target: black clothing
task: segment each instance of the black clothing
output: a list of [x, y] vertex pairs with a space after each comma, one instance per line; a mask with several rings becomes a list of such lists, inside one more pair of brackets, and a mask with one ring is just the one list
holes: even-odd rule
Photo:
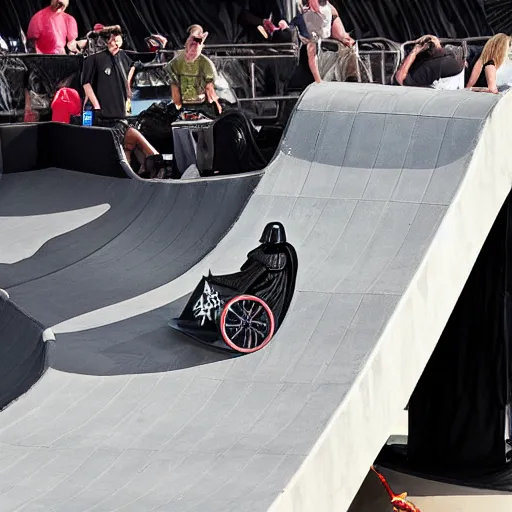
[[[256, 142], [257, 133], [246, 114], [238, 110], [228, 110], [216, 120], [213, 126], [213, 138], [214, 150], [213, 167], [212, 171], [219, 174], [224, 175], [255, 171], [263, 169], [268, 163], [264, 158], [260, 151]], [[208, 175], [208, 172], [204, 172], [203, 175]]]
[[403, 85], [417, 87], [429, 87], [437, 80], [457, 75], [463, 71], [464, 67], [464, 63], [456, 58], [453, 53], [443, 48], [435, 50], [433, 54], [425, 51], [420, 53], [411, 67], [407, 76], [404, 81]]
[[115, 141], [120, 147], [124, 149], [125, 143], [125, 138], [130, 126], [126, 120], [103, 118], [100, 111], [95, 117], [94, 126], [106, 128], [110, 128], [114, 136]]
[[297, 256], [294, 248], [288, 243], [280, 244], [262, 244], [247, 255], [247, 260], [241, 268], [240, 272], [228, 275], [217, 276], [209, 274], [208, 280], [212, 285], [229, 288], [238, 293], [243, 293], [256, 296], [264, 300], [273, 312], [275, 318], [276, 330], [280, 327], [288, 309], [294, 292], [297, 269]]
[[101, 108], [101, 113], [103, 118], [116, 118], [118, 119], [126, 117], [126, 104], [128, 96], [128, 74], [130, 69], [133, 65], [132, 61], [124, 51], [120, 50], [116, 55], [112, 55], [108, 50], [105, 50], [85, 58], [82, 76], [82, 85], [90, 84], [99, 101]]
[[271, 14], [273, 22], [276, 24], [283, 18], [283, 14], [277, 2], [270, 0], [249, 0], [248, 7], [248, 11], [252, 13], [261, 19], [267, 19]]
[[[258, 27], [263, 27], [264, 19], [248, 11], [243, 10], [238, 19], [239, 24], [244, 28], [248, 38], [251, 42], [260, 43], [265, 41], [263, 35], [259, 32]], [[287, 43], [293, 43], [293, 35], [290, 29], [281, 30], [279, 28], [269, 35], [268, 41], [276, 44]], [[276, 28], [280, 20], [273, 19], [273, 22]]]
[[495, 61], [491, 59], [484, 64], [481, 72], [478, 79], [474, 85], [474, 87], [488, 88], [486, 87], [488, 87], [487, 79], [485, 73], [486, 66], [493, 65], [495, 66]]

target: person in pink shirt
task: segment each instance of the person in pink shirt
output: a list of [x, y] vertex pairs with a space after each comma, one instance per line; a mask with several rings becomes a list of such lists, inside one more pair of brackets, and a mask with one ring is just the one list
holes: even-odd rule
[[52, 0], [49, 6], [37, 12], [30, 21], [28, 29], [27, 38], [32, 45], [37, 53], [46, 54], [64, 54], [66, 46], [73, 53], [77, 52], [76, 41], [78, 30], [76, 20], [70, 15], [65, 12], [69, 4], [69, 0]]

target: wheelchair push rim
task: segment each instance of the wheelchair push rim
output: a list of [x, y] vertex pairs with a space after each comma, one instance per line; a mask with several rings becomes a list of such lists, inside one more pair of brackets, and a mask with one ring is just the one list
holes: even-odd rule
[[267, 304], [261, 299], [257, 297], [249, 295], [241, 295], [233, 298], [226, 304], [222, 312], [220, 323], [220, 329], [224, 342], [232, 349], [238, 352], [246, 354], [255, 352], [262, 349], [269, 343], [273, 336], [275, 329], [275, 322], [273, 313]]

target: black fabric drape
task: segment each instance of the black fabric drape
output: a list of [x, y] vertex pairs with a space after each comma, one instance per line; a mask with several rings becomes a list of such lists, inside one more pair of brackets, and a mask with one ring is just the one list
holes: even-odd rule
[[[341, 17], [347, 29], [353, 31], [356, 38], [383, 37], [399, 42], [413, 39], [425, 34], [431, 33], [441, 37], [461, 38], [474, 36], [491, 35], [493, 31], [486, 17], [484, 0], [432, 0], [428, 3], [421, 0], [375, 0], [363, 2], [356, 0], [331, 0], [338, 9]], [[512, 18], [509, 10], [508, 18]]]
[[476, 473], [503, 466], [506, 462], [505, 423], [506, 406], [511, 402], [512, 369], [511, 352], [511, 333], [512, 207], [510, 197], [498, 216], [435, 350], [411, 398], [409, 405], [408, 459], [414, 466], [437, 473], [450, 474], [454, 471], [461, 477], [461, 472]]
[[220, 118], [216, 120], [213, 129], [213, 133], [215, 152], [213, 162], [213, 170], [223, 175], [254, 171], [263, 169], [267, 163], [264, 159], [255, 140], [257, 133], [245, 114], [238, 110], [227, 110]]
[[495, 33], [502, 32], [510, 34], [512, 30], [512, 2], [509, 0], [485, 0], [485, 12], [488, 23]]
[[295, 249], [288, 243], [281, 244], [263, 244], [249, 253], [246, 261], [239, 272], [227, 275], [210, 275], [208, 281], [214, 285], [229, 288], [238, 292], [257, 296], [265, 301], [274, 314], [277, 332], [285, 317], [291, 302], [294, 293], [298, 262]]
[[[85, 36], [95, 23], [112, 24], [121, 24], [126, 32], [127, 45], [134, 49], [141, 50], [145, 48], [144, 37], [155, 32], [168, 36], [172, 48], [182, 46], [188, 25], [199, 22], [210, 34], [209, 43], [245, 42], [248, 36], [236, 21], [242, 10], [247, 9], [262, 17], [266, 17], [272, 13], [274, 20], [292, 17], [296, 9], [294, 0], [109, 0], [71, 0], [68, 12], [77, 19], [80, 36]], [[442, 37], [463, 37], [489, 35], [499, 31], [511, 32], [512, 28], [512, 12], [510, 0], [432, 0], [428, 2], [416, 0], [332, 0], [348, 29], [353, 30], [356, 37], [384, 37], [400, 42], [428, 33], [433, 33]], [[19, 38], [20, 30], [26, 32], [30, 18], [39, 9], [49, 4], [49, 0], [4, 0], [0, 25], [0, 34], [5, 37]]]

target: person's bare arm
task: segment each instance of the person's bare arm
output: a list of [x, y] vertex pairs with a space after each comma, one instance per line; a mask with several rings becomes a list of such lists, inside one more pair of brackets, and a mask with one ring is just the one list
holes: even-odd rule
[[483, 65], [483, 64], [480, 58], [475, 64], [472, 71], [470, 78], [466, 86], [466, 88], [473, 88], [476, 83], [481, 73]]
[[88, 83], [83, 86], [85, 94], [93, 106], [94, 109], [97, 110], [101, 109], [100, 103], [99, 102], [91, 85], [91, 84]]
[[71, 54], [77, 54], [80, 50], [78, 42], [75, 40], [74, 40], [67, 43], [67, 47]]
[[132, 66], [129, 71], [127, 79], [128, 95], [129, 98], [131, 98], [132, 94], [132, 83], [134, 75], [136, 70], [135, 66]]
[[171, 94], [172, 100], [176, 108], [179, 110], [182, 108], [182, 99], [181, 92], [179, 84], [180, 82], [179, 75], [176, 63], [176, 57], [165, 67], [170, 79], [171, 89]]
[[330, 4], [333, 17], [336, 19], [333, 21], [331, 34], [332, 38], [337, 40], [341, 42], [346, 46], [351, 47], [355, 45], [355, 41], [349, 34], [346, 30], [337, 10], [332, 4]]
[[495, 65], [489, 65], [485, 67], [485, 73], [487, 84], [488, 91], [495, 94], [499, 93], [497, 86], [497, 69]]
[[210, 103], [214, 103], [216, 104], [219, 115], [222, 113], [222, 107], [219, 102], [219, 98], [216, 92], [214, 82], [210, 82], [206, 84], [205, 92], [206, 92], [207, 101]]
[[332, 29], [331, 34], [332, 38], [337, 40], [344, 44], [345, 46], [350, 47], [354, 46], [355, 40], [347, 33], [343, 24], [341, 18], [337, 17], [334, 21], [332, 25]]
[[317, 45], [316, 43], [311, 42], [307, 44], [308, 62], [310, 70], [316, 83], [321, 83], [322, 81], [320, 73], [318, 64]]
[[178, 110], [181, 109], [182, 105], [182, 101], [181, 94], [180, 90], [178, 86], [172, 83], [171, 87], [172, 99], [174, 104]]
[[397, 82], [401, 85], [403, 85], [406, 78], [407, 78], [409, 71], [411, 67], [415, 61], [417, 56], [421, 51], [425, 49], [425, 45], [420, 45], [416, 44], [404, 61], [396, 73], [395, 78]]
[[70, 52], [74, 54], [78, 52], [77, 42], [78, 34], [78, 29], [76, 20], [70, 16], [68, 19], [67, 47]]

